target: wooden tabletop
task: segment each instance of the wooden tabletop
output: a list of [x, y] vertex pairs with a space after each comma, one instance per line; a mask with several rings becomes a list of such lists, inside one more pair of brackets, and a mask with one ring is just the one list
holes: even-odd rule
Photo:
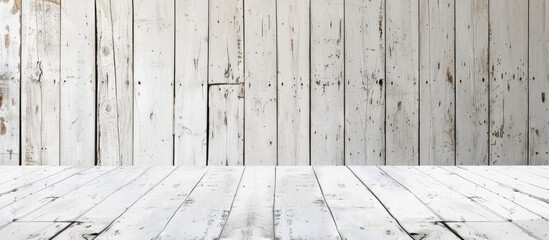
[[197, 168], [175, 167], [0, 167], [0, 236], [11, 239], [261, 239], [512, 239], [549, 239], [549, 188], [549, 167], [336, 167], [207, 167]]

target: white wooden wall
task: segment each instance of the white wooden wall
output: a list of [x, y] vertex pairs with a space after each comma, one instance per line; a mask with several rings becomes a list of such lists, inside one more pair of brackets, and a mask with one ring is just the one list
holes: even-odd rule
[[308, 0], [115, 0], [0, 0], [0, 165], [7, 165], [304, 165], [470, 165], [549, 164], [549, 0]]

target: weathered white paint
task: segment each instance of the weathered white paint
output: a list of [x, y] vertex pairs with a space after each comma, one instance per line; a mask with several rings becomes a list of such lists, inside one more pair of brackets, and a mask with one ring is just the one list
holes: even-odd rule
[[310, 19], [310, 1], [277, 0], [277, 40], [278, 50], [277, 54], [278, 74], [278, 87], [277, 91], [278, 107], [277, 119], [278, 123], [277, 143], [278, 149], [278, 165], [309, 165], [310, 159], [309, 145], [310, 109]]
[[133, 2], [134, 10], [134, 102], [133, 106], [134, 118], [134, 150], [133, 159], [134, 165], [173, 165], [173, 134], [174, 100], [174, 23], [174, 1], [166, 0], [153, 1], [143, 0], [137, 0]]
[[49, 239], [53, 238], [56, 234], [71, 224], [67, 222], [16, 222], [8, 225], [0, 230], [0, 234], [4, 237], [9, 239], [20, 240], [40, 240]]
[[418, 137], [419, 129], [419, 89], [418, 85], [419, 77], [419, 37], [418, 0], [405, 0], [397, 1], [386, 1], [386, 100], [386, 164], [391, 165], [417, 165], [419, 162], [419, 141]]
[[207, 128], [208, 124], [207, 113], [208, 79], [207, 81], [208, 69], [208, 1], [196, 0], [185, 0], [183, 1], [175, 1], [176, 13], [175, 18], [176, 22], [175, 49], [175, 94], [174, 131], [175, 137], [174, 148], [174, 161], [175, 165], [191, 166], [205, 166], [207, 159]]
[[478, 240], [485, 239], [508, 239], [512, 238], [519, 239], [525, 239], [532, 240], [536, 239], [528, 234], [518, 227], [508, 222], [468, 222], [464, 223], [448, 223], [448, 226], [458, 233], [464, 239]]

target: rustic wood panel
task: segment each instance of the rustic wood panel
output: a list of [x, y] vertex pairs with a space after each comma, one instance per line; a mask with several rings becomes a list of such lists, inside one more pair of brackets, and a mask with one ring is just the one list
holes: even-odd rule
[[490, 0], [489, 14], [490, 18], [490, 51], [489, 56], [490, 64], [490, 165], [521, 164], [527, 164], [528, 152], [528, 45], [528, 0]]
[[22, 52], [21, 57], [22, 69], [21, 88], [22, 92], [21, 99], [21, 121], [22, 149], [24, 153], [22, 160], [22, 165], [60, 165], [59, 145], [60, 141], [60, 84], [61, 14], [61, 8], [59, 2], [38, 0], [23, 0], [22, 5]]
[[489, 105], [488, 68], [488, 0], [463, 0], [461, 1], [455, 1], [456, 27], [456, 101], [456, 110], [455, 114], [456, 130], [456, 165], [488, 165], [488, 109]]
[[386, 93], [386, 164], [391, 165], [417, 165], [419, 162], [419, 141], [418, 137], [419, 129], [419, 89], [418, 85], [419, 77], [419, 37], [418, 0], [404, 1], [386, 1], [386, 76], [387, 80]]
[[244, 130], [246, 142], [244, 148], [247, 165], [277, 165], [277, 159], [277, 56], [276, 34], [277, 30], [276, 15], [276, 0], [256, 0], [254, 1], [245, 1], [245, 34], [244, 38], [245, 44], [245, 92], [247, 93], [245, 99], [245, 130]]
[[208, 165], [218, 165], [223, 166], [244, 165], [243, 149], [244, 143], [243, 135], [244, 121], [243, 117], [244, 115], [244, 90], [242, 85], [215, 85], [210, 87], [209, 92], [209, 120], [208, 153]]
[[21, 63], [21, 0], [6, 0], [0, 3], [0, 19], [2, 19], [0, 26], [0, 39], [3, 39], [0, 43], [0, 104], [0, 165], [19, 165], [20, 123], [20, 113], [19, 109], [20, 105]]
[[385, 34], [385, 1], [379, 0], [370, 1], [354, 0], [346, 0], [345, 5], [345, 137], [345, 164], [350, 165], [385, 165]]
[[133, 9], [131, 0], [96, 0], [97, 42], [96, 56], [97, 66], [97, 165], [133, 165], [133, 89], [134, 85], [133, 78]]
[[277, 53], [278, 71], [278, 87], [277, 91], [278, 109], [277, 116], [278, 126], [278, 140], [277, 144], [278, 148], [278, 165], [309, 165], [310, 161], [309, 141], [310, 121], [310, 28], [310, 1], [277, 0], [277, 41], [278, 49]]
[[455, 62], [454, 43], [455, 35], [454, 28], [455, 24], [454, 7], [454, 0], [421, 0], [420, 5], [420, 14], [419, 18], [420, 26], [420, 51], [419, 55], [420, 61], [420, 94], [419, 98], [420, 120], [420, 165], [455, 165], [455, 159], [455, 86]]
[[311, 165], [344, 165], [344, 58], [344, 0], [311, 0], [311, 103]]
[[134, 165], [173, 165], [173, 127], [174, 105], [174, 37], [175, 30], [174, 25], [174, 1], [164, 0], [155, 1], [137, 0], [134, 4], [134, 59], [135, 63], [134, 78], [134, 161]]
[[528, 91], [529, 102], [529, 164], [534, 165], [549, 165], [549, 103], [546, 99], [546, 95], [549, 90], [549, 51], [549, 2], [545, 0], [530, 0], [529, 3], [529, 63], [528, 67], [529, 71], [529, 93]]
[[176, 1], [176, 2], [175, 69], [175, 105], [174, 130], [175, 136], [174, 151], [175, 165], [196, 166], [205, 166], [207, 161], [207, 100], [208, 53], [208, 1], [194, 0]]

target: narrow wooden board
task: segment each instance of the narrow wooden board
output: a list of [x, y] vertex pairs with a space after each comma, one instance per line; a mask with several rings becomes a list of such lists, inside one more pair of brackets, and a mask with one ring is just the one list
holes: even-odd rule
[[379, 167], [385, 172], [415, 195], [418, 199], [425, 203], [430, 209], [441, 217], [445, 221], [505, 221], [502, 217], [478, 204], [474, 199], [468, 198], [456, 192], [424, 174], [418, 170], [411, 167]]
[[319, 183], [327, 205], [330, 209], [340, 234], [343, 239], [411, 239], [411, 237], [403, 230], [399, 224], [387, 211], [375, 196], [356, 177], [349, 169], [345, 168], [329, 166], [323, 167], [315, 167], [314, 170]]
[[46, 168], [45, 167], [38, 167], [27, 167], [15, 169], [6, 173], [1, 175], [0, 178], [0, 184], [8, 183], [12, 181], [14, 181], [20, 178], [24, 178], [26, 174], [27, 175], [37, 171]]
[[131, 0], [97, 0], [96, 5], [96, 11], [97, 45], [96, 50], [97, 74], [97, 165], [112, 165], [117, 166], [133, 164], [133, 91], [134, 84], [133, 79], [133, 9]]
[[420, 37], [419, 55], [420, 63], [420, 89], [419, 102], [420, 128], [419, 132], [420, 144], [420, 165], [455, 165], [455, 64], [455, 15], [454, 0], [427, 0], [421, 2], [419, 11]]
[[527, 164], [528, 154], [528, 54], [528, 0], [490, 0], [489, 4], [490, 28], [490, 91], [490, 165], [520, 165]]
[[273, 221], [275, 178], [275, 166], [266, 167], [262, 166], [260, 167], [246, 167], [244, 171], [243, 175], [228, 217], [221, 234], [220, 239], [274, 239], [274, 225]]
[[418, 0], [386, 1], [386, 67], [386, 93], [386, 165], [418, 165], [419, 161], [419, 59], [419, 12]]
[[180, 206], [181, 206], [206, 172], [206, 168], [186, 168], [180, 167], [173, 172], [158, 185], [142, 197], [135, 203], [121, 216], [114, 221], [98, 235], [96, 239], [155, 239], [161, 232]]
[[528, 64], [529, 85], [528, 89], [529, 109], [528, 121], [529, 121], [529, 165], [549, 165], [549, 99], [547, 89], [549, 89], [549, 69], [545, 66], [549, 66], [549, 3], [545, 0], [530, 0], [528, 13], [529, 19], [528, 43], [529, 49], [528, 61], [532, 64]]
[[60, 85], [61, 17], [61, 9], [59, 1], [23, 0], [22, 18], [26, 20], [22, 22], [22, 52], [21, 57], [22, 69], [21, 88], [23, 93], [21, 97], [21, 123], [22, 165], [60, 165], [60, 159]]
[[14, 222], [0, 229], [0, 235], [8, 239], [17, 240], [39, 240], [52, 239], [58, 233], [62, 231], [70, 225], [72, 224], [68, 222]]
[[209, 118], [208, 161], [208, 165], [214, 166], [218, 165], [223, 166], [244, 165], [244, 160], [243, 152], [244, 136], [243, 130], [244, 124], [244, 88], [240, 85], [212, 85], [209, 90]]
[[22, 217], [20, 221], [73, 221], [116, 191], [127, 184], [133, 181], [145, 172], [150, 167], [127, 167], [120, 168], [103, 175], [96, 179], [63, 196], [53, 199], [39, 208]]
[[67, 239], [90, 238], [98, 234], [110, 225], [113, 221], [119, 217], [139, 199], [157, 185], [176, 169], [174, 167], [152, 167], [135, 180], [120, 189], [99, 203], [87, 212], [75, 219], [75, 223], [71, 225], [57, 236], [56, 239]]
[[82, 186], [107, 173], [114, 169], [113, 167], [95, 167], [76, 174], [64, 179], [63, 181], [42, 189], [26, 197], [16, 201], [0, 209], [0, 215], [5, 216], [0, 219], [0, 227], [2, 227], [13, 221], [18, 219], [46, 204], [52, 200], [60, 197], [77, 189]]
[[174, 7], [175, 1], [165, 0], [152, 1], [144, 0], [137, 0], [133, 2], [134, 10], [134, 100], [133, 108], [134, 118], [134, 150], [133, 157], [134, 165], [173, 165], [173, 128], [174, 106], [174, 37], [175, 31], [174, 22]]
[[311, 113], [311, 165], [344, 165], [344, 159], [344, 100], [345, 81], [344, 76], [344, 0], [311, 0], [311, 31], [310, 35], [311, 47]]
[[544, 177], [528, 173], [529, 172], [522, 171], [513, 167], [509, 166], [500, 166], [496, 167], [492, 167], [489, 169], [500, 173], [514, 178], [525, 183], [526, 183], [542, 188], [546, 190], [549, 190], [549, 178]]
[[537, 239], [529, 235], [523, 230], [509, 222], [450, 222], [446, 224], [455, 231], [464, 239], [478, 240], [485, 239], [528, 239], [532, 240]]
[[377, 167], [351, 166], [350, 169], [383, 205], [389, 212], [400, 224], [404, 228], [407, 233], [415, 239], [460, 239], [450, 230], [440, 223], [443, 220], [414, 195], [404, 187], [378, 168]]
[[310, 137], [310, 36], [310, 1], [277, 0], [277, 39], [278, 51], [277, 55], [278, 61], [278, 87], [277, 91], [278, 105], [277, 119], [278, 123], [277, 141], [278, 151], [278, 165], [309, 165], [310, 161], [309, 143]]
[[[76, 165], [91, 166], [95, 165], [96, 90], [96, 68], [95, 55], [96, 51], [95, 26], [95, 0], [84, 0], [82, 1], [64, 1], [61, 5], [61, 58], [60, 111], [60, 131], [59, 135], [60, 147], [60, 165]], [[48, 128], [49, 124], [42, 127]]]
[[211, 167], [204, 177], [181, 206], [174, 214], [158, 238], [159, 239], [218, 239], [225, 223], [231, 211], [231, 206], [240, 182], [244, 168], [242, 167], [219, 167], [215, 168]]
[[240, 83], [244, 82], [244, 64], [243, 55], [244, 47], [243, 34], [244, 30], [243, 7], [243, 0], [211, 0], [209, 3], [208, 15], [209, 13], [209, 39], [208, 62], [209, 60], [208, 73], [209, 83]]
[[489, 90], [488, 83], [489, 79], [488, 58], [489, 39], [488, 14], [488, 0], [461, 0], [455, 2], [456, 30], [455, 34], [456, 74], [456, 108], [455, 112], [456, 134], [456, 165], [488, 165], [488, 147], [489, 135], [488, 122]]
[[207, 162], [207, 131], [208, 121], [207, 117], [208, 65], [208, 1], [196, 0], [175, 1], [176, 20], [175, 45], [175, 85], [174, 130], [175, 138], [174, 161], [175, 165], [188, 166], [205, 166]]
[[20, 125], [20, 97], [21, 73], [21, 0], [7, 0], [0, 3], [0, 18], [2, 22], [0, 25], [0, 38], [2, 41], [0, 44], [0, 78], [0, 165], [19, 165]]
[[512, 166], [512, 168], [514, 168], [523, 172], [531, 174], [545, 178], [549, 178], [549, 170], [544, 168], [540, 168], [537, 166]]
[[275, 204], [274, 217], [275, 239], [342, 239], [332, 217], [330, 210], [326, 204], [321, 190], [311, 167], [276, 167], [276, 174]]
[[247, 93], [245, 99], [245, 131], [245, 144], [244, 153], [247, 159], [246, 165], [268, 165], [272, 166], [277, 164], [277, 45], [276, 0], [256, 0], [254, 1], [245, 1], [244, 6], [245, 34], [244, 38], [245, 46], [245, 93]]
[[[0, 197], [12, 191], [17, 191], [23, 187], [33, 184], [33, 183], [54, 175], [63, 171], [72, 168], [70, 167], [47, 167], [45, 168], [41, 168], [26, 175], [17, 178], [12, 181], [6, 182], [0, 184]], [[2, 177], [11, 173], [0, 173]]]

